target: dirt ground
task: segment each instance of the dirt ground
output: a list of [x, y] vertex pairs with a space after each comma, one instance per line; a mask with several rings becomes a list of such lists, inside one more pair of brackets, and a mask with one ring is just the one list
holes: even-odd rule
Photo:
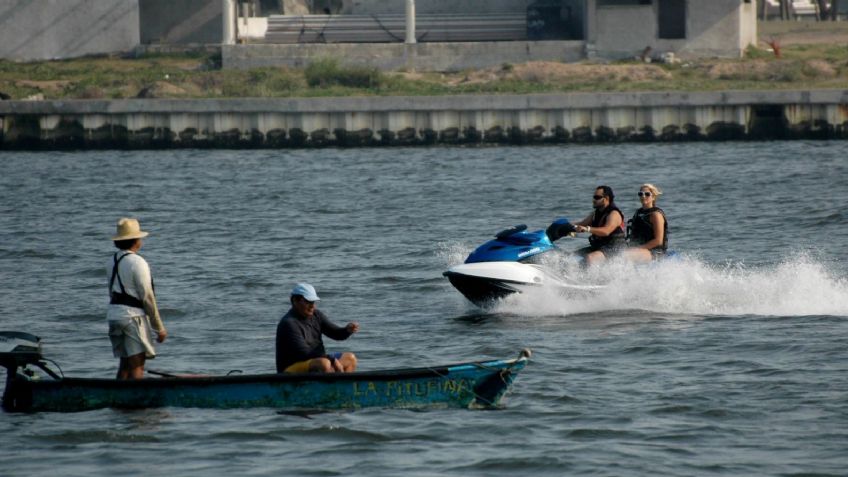
[[[510, 79], [535, 83], [589, 83], [606, 80], [639, 82], [673, 80], [672, 75], [666, 70], [654, 64], [585, 64], [536, 61], [520, 64], [500, 66], [443, 75], [441, 79], [444, 83], [454, 86], [464, 84], [477, 84], [506, 79]], [[770, 49], [769, 41], [775, 40], [782, 46], [813, 44], [831, 44], [848, 46], [848, 22], [771, 21], [759, 23], [758, 30], [759, 48]], [[734, 62], [706, 59], [699, 61], [688, 61], [709, 79], [744, 79], [761, 81], [779, 76], [785, 65], [780, 62], [768, 62], [756, 59], [744, 62]], [[837, 77], [839, 72], [835, 66], [823, 60], [812, 59], [804, 61], [804, 69], [816, 77], [825, 79]], [[413, 73], [398, 73], [410, 79], [419, 79], [422, 75]]]

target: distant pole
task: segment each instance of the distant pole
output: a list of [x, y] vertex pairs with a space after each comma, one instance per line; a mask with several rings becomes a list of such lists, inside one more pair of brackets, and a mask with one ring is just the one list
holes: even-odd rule
[[226, 45], [232, 45], [236, 43], [236, 30], [235, 0], [222, 0], [223, 34], [223, 39], [222, 43]]
[[416, 44], [415, 31], [415, 0], [406, 0], [406, 33], [405, 44]]

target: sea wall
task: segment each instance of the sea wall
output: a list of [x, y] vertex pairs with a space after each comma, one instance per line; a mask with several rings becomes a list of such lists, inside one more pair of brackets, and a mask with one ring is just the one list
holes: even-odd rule
[[448, 144], [509, 144], [788, 139], [848, 139], [848, 90], [812, 91], [569, 94], [547, 95], [492, 95], [424, 97], [365, 97], [274, 99], [267, 98], [183, 100], [152, 99], [41, 101], [0, 101], [0, 149], [153, 148], [275, 148], [339, 146], [343, 147]]

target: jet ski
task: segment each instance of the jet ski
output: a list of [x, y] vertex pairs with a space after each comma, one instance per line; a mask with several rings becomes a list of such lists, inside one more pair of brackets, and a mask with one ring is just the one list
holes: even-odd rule
[[469, 255], [463, 264], [453, 266], [443, 273], [454, 287], [475, 305], [485, 307], [494, 301], [515, 293], [523, 293], [535, 288], [551, 286], [564, 290], [585, 291], [597, 290], [600, 286], [574, 284], [538, 263], [540, 255], [556, 250], [554, 241], [565, 236], [574, 236], [576, 229], [567, 219], [558, 219], [545, 230], [528, 231], [525, 224], [517, 225], [497, 233], [494, 240], [489, 241], [480, 246]]

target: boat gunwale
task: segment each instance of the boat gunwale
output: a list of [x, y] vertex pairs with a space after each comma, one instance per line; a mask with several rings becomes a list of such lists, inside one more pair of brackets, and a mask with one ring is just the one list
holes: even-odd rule
[[60, 379], [35, 380], [19, 373], [11, 379], [23, 381], [35, 387], [61, 385], [94, 385], [112, 388], [158, 387], [171, 387], [184, 385], [285, 383], [292, 382], [300, 383], [311, 382], [322, 382], [387, 381], [397, 379], [413, 379], [431, 377], [446, 377], [453, 373], [460, 372], [465, 368], [475, 371], [484, 371], [498, 372], [515, 367], [518, 363], [529, 361], [525, 356], [513, 359], [468, 362], [430, 367], [407, 368], [388, 370], [360, 371], [348, 373], [273, 373], [255, 374], [168, 376], [130, 380], [120, 380], [109, 378], [64, 377]]

